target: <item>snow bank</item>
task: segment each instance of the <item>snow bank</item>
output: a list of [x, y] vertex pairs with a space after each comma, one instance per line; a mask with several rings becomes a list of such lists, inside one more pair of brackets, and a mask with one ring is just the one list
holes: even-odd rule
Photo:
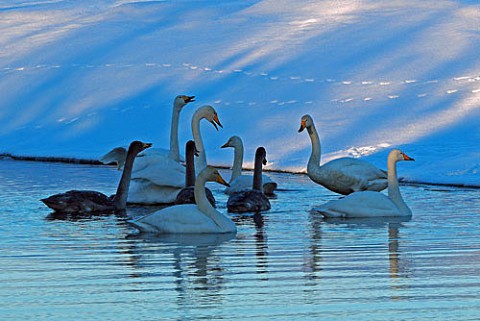
[[218, 148], [233, 134], [244, 138], [246, 165], [251, 165], [256, 147], [263, 144], [267, 150], [270, 169], [304, 171], [310, 152], [310, 144], [307, 133], [297, 133], [301, 116], [307, 113], [314, 117], [322, 142], [322, 162], [343, 155], [364, 157], [382, 167], [389, 148], [400, 147], [418, 162], [399, 168], [399, 174], [412, 181], [457, 184], [480, 185], [479, 167], [480, 117], [480, 63], [478, 59], [480, 7], [477, 1], [305, 1], [283, 0], [243, 1], [124, 1], [15, 0], [0, 5], [0, 93], [0, 152], [22, 155], [96, 158], [115, 146], [127, 145], [133, 139], [149, 140], [159, 147], [167, 147], [173, 98], [178, 94], [197, 95], [197, 104], [186, 106], [181, 116], [180, 140], [182, 144], [191, 138], [190, 119], [195, 109], [205, 103], [216, 107], [224, 128], [217, 132], [207, 122], [202, 127], [210, 164], [229, 165], [233, 158], [232, 152]]

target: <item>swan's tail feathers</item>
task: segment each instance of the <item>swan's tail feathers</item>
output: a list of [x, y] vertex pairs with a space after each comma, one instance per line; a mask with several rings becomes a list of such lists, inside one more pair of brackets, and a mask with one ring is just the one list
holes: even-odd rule
[[274, 193], [277, 188], [277, 183], [273, 182], [263, 183], [263, 190], [266, 195], [271, 196], [275, 195]]
[[109, 152], [101, 157], [101, 158], [98, 160], [104, 164], [109, 164], [114, 163], [118, 166], [116, 168], [120, 170], [123, 166], [126, 160], [127, 149], [123, 147], [118, 147], [113, 149]]
[[142, 233], [156, 233], [160, 232], [153, 226], [140, 221], [140, 219], [136, 219], [138, 220], [128, 220], [127, 223], [133, 227], [137, 229]]
[[341, 218], [345, 216], [342, 214], [330, 209], [326, 208], [323, 206], [319, 206], [317, 207], [313, 207], [310, 212], [313, 214], [319, 214], [323, 216], [325, 218]]

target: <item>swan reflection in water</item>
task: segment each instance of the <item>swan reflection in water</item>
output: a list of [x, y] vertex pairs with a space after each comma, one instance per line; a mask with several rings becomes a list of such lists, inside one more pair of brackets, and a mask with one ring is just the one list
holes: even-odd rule
[[[265, 217], [259, 212], [252, 214], [250, 213], [237, 215], [232, 217], [232, 220], [239, 226], [246, 228], [250, 227], [255, 229], [253, 236], [255, 244], [255, 256], [257, 260], [256, 265], [255, 273], [260, 274], [266, 274], [261, 280], [268, 280], [268, 238], [265, 232], [265, 225], [268, 221], [268, 217]], [[250, 243], [245, 243], [247, 252], [250, 250]]]
[[132, 217], [138, 217], [150, 214], [157, 211], [167, 207], [170, 205], [152, 205], [146, 206], [131, 204], [129, 204], [125, 210], [116, 211], [115, 213], [109, 212], [96, 212], [78, 213], [52, 212], [47, 215], [45, 219], [49, 221], [59, 220], [64, 221], [71, 221], [96, 220], [111, 216], [119, 217], [117, 218], [122, 219], [122, 218], [129, 219]]
[[[221, 256], [217, 254], [219, 247], [235, 238], [236, 233], [210, 234], [148, 234], [130, 234], [126, 237], [129, 248], [127, 252], [131, 258], [130, 265], [133, 270], [131, 277], [138, 279], [138, 283], [155, 282], [159, 275], [166, 279], [173, 278], [172, 282], [175, 286], [179, 306], [190, 307], [199, 303], [204, 304], [222, 300], [221, 292], [224, 287], [225, 270]], [[131, 229], [125, 221], [125, 228]]]
[[402, 224], [410, 221], [411, 217], [381, 217], [377, 218], [324, 218], [323, 220], [328, 224], [341, 225], [348, 229], [360, 230], [361, 229], [380, 229], [387, 228], [388, 243], [389, 275], [391, 279], [403, 278], [408, 277], [410, 273], [408, 262], [404, 262], [405, 258], [402, 258], [401, 244], [400, 229], [404, 226]]

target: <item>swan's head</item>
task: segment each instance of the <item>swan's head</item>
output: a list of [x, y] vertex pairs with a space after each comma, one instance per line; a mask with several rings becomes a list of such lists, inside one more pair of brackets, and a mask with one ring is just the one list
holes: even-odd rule
[[187, 104], [191, 102], [195, 101], [195, 96], [179, 95], [177, 97], [176, 95], [174, 102], [174, 106], [178, 108], [182, 108]]
[[218, 129], [217, 125], [223, 128], [222, 124], [221, 124], [216, 111], [213, 107], [209, 105], [206, 105], [198, 109], [196, 113], [200, 113], [201, 117], [206, 119], [211, 123], [212, 123], [214, 127], [218, 130]]
[[208, 166], [200, 173], [199, 177], [201, 175], [206, 175], [207, 177], [207, 181], [210, 181], [219, 183], [228, 187], [230, 187], [230, 186], [222, 177], [217, 169], [211, 166]]
[[256, 151], [255, 158], [256, 160], [260, 159], [261, 160], [263, 165], [265, 165], [267, 164], [266, 151], [264, 147], [258, 147]]
[[229, 138], [229, 139], [225, 144], [221, 146], [221, 148], [234, 147], [232, 148], [238, 147], [242, 147], [243, 149], [243, 144], [241, 138], [238, 136], [233, 136]]
[[129, 152], [131, 151], [136, 154], [137, 154], [148, 148], [152, 146], [152, 143], [146, 143], [139, 141], [134, 141], [130, 144], [129, 148]]
[[388, 158], [391, 159], [393, 159], [395, 161], [414, 161], [414, 159], [410, 157], [400, 150], [396, 149], [392, 149], [389, 154]]
[[199, 156], [199, 152], [196, 147], [195, 142], [193, 140], [189, 140], [186, 144], [186, 154], [191, 153], [198, 157]]
[[298, 132], [302, 132], [305, 128], [309, 128], [312, 127], [314, 123], [312, 118], [310, 115], [306, 114], [307, 115], [302, 116], [300, 124], [300, 128], [299, 128]]

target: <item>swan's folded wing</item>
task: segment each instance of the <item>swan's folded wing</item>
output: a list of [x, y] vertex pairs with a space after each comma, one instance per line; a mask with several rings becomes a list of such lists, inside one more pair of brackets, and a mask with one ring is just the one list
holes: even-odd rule
[[252, 189], [253, 183], [253, 177], [249, 175], [240, 175], [231, 182], [229, 183], [230, 187], [225, 188], [225, 193], [230, 194], [236, 192]]
[[167, 162], [172, 161], [168, 156], [168, 150], [157, 148], [151, 152], [147, 150], [137, 155], [134, 163], [133, 172], [139, 171], [144, 169], [157, 163], [163, 163]]
[[[142, 157], [146, 156], [151, 157], [160, 157], [169, 158], [170, 152], [170, 150], [169, 149], [159, 148], [151, 148], [149, 149], [148, 149], [139, 154], [137, 157]], [[180, 161], [183, 162], [184, 162], [184, 158], [181, 154], [180, 156]]]
[[[229, 183], [231, 187], [227, 187], [224, 191], [226, 194], [230, 194], [236, 192], [248, 190], [251, 190], [253, 186], [253, 175], [245, 175], [243, 174], [239, 176], [236, 179]], [[266, 184], [275, 184], [274, 187], [270, 188], [273, 190], [276, 189], [276, 184], [274, 181], [273, 182], [269, 176], [262, 174], [262, 180], [264, 187], [264, 189]]]
[[129, 223], [137, 228], [142, 232], [152, 233], [204, 233], [217, 228], [213, 221], [200, 211], [196, 205], [192, 204], [185, 204], [168, 207], [130, 222]]
[[139, 162], [139, 168], [134, 168], [132, 175], [132, 179], [142, 179], [147, 180], [154, 184], [161, 186], [184, 187], [185, 183], [185, 176], [186, 170], [184, 166], [168, 158], [160, 157], [156, 157], [156, 161], [152, 161], [151, 156], [146, 159], [147, 164]]
[[399, 216], [400, 212], [396, 205], [383, 193], [370, 191], [363, 191], [354, 193], [337, 200], [334, 200], [321, 205], [312, 209], [312, 211], [318, 212], [326, 217], [376, 217]]
[[344, 172], [353, 176], [362, 176], [366, 179], [384, 178], [385, 179], [387, 178], [387, 174], [372, 164], [368, 162], [359, 159], [353, 158], [345, 157], [343, 158], [336, 159], [323, 165], [323, 167], [333, 167]]
[[166, 204], [174, 202], [178, 193], [182, 189], [179, 187], [165, 186], [161, 186], [154, 184], [147, 180], [141, 179], [135, 179], [131, 181], [130, 186], [128, 197], [128, 202], [132, 203], [141, 204]]
[[332, 190], [345, 194], [357, 191], [368, 190], [381, 191], [387, 187], [387, 177], [385, 173], [373, 165], [362, 160], [351, 158], [339, 158], [341, 159], [336, 159], [321, 166], [321, 175], [324, 177], [328, 177], [328, 184], [332, 186]]

